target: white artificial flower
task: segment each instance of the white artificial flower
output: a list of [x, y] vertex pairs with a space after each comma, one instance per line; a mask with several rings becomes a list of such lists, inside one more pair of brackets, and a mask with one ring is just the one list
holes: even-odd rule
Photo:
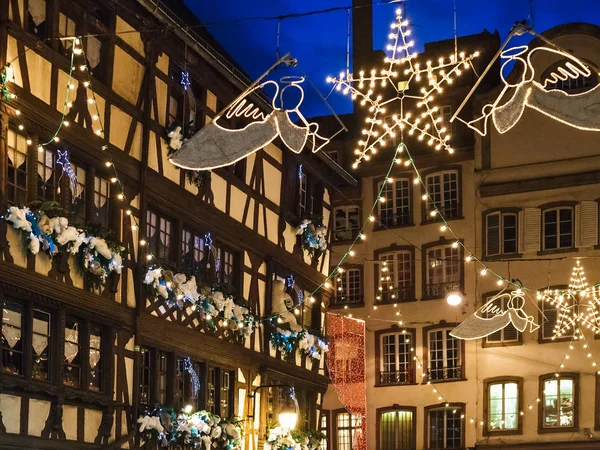
[[214, 438], [218, 438], [221, 436], [222, 430], [220, 426], [215, 426], [212, 430], [210, 434], [211, 437]]
[[30, 233], [30, 240], [28, 246], [29, 251], [34, 255], [39, 253], [40, 247], [40, 242], [38, 238], [31, 232]]
[[120, 254], [118, 253], [114, 253], [109, 265], [109, 269], [116, 272], [117, 274], [121, 274], [122, 268], [122, 258]]
[[177, 126], [175, 129], [168, 133], [168, 135], [170, 138], [169, 146], [174, 150], [179, 150], [181, 147], [183, 142], [182, 141], [183, 137], [181, 131], [181, 127]]
[[161, 284], [158, 284], [157, 288], [158, 294], [162, 297], [166, 299], [168, 298], [168, 291], [165, 285]]
[[90, 248], [94, 250], [105, 258], [110, 260], [112, 257], [112, 252], [104, 239], [96, 237], [91, 237], [89, 240], [89, 244]]
[[68, 226], [61, 231], [61, 232], [57, 234], [56, 239], [57, 244], [61, 245], [61, 246], [65, 245], [70, 242], [76, 242], [78, 238], [79, 233], [75, 227], [71, 226]]
[[13, 206], [8, 209], [8, 213], [5, 217], [6, 221], [11, 222], [14, 228], [23, 230], [27, 232], [32, 232], [31, 223], [27, 220], [26, 215], [30, 210], [27, 208], [20, 208]]

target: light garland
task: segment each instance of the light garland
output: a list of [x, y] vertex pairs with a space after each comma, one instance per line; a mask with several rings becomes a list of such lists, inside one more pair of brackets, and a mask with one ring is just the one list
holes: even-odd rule
[[[443, 92], [443, 85], [453, 83], [453, 77], [457, 77], [462, 73], [461, 69], [468, 69], [472, 64], [472, 60], [478, 56], [478, 51], [468, 56], [463, 52], [451, 55], [446, 59], [441, 56], [436, 63], [429, 61], [422, 65], [416, 61], [417, 55], [411, 52], [414, 42], [408, 38], [411, 34], [407, 20], [403, 20], [401, 11], [399, 8], [396, 12], [396, 21], [391, 25], [392, 31], [389, 36], [390, 42], [386, 49], [391, 53], [383, 60], [387, 67], [380, 70], [373, 69], [367, 76], [363, 71], [358, 74], [341, 73], [339, 78], [328, 77], [327, 81], [334, 84], [335, 88], [345, 94], [350, 94], [353, 100], [359, 99], [361, 105], [368, 106], [371, 117], [366, 119], [367, 127], [362, 132], [365, 137], [357, 143], [359, 147], [355, 149], [356, 159], [352, 167], [356, 169], [363, 160], [368, 161], [378, 150], [377, 146], [384, 147], [386, 138], [394, 138], [398, 133], [402, 134], [406, 130], [409, 135], [415, 134], [420, 141], [425, 141], [437, 150], [445, 149], [450, 153], [455, 152], [449, 143], [450, 133], [442, 123], [438, 107], [432, 104], [435, 96]], [[391, 86], [395, 92], [395, 96], [387, 99], [373, 92], [377, 86], [384, 88]], [[404, 99], [416, 102], [418, 110], [415, 114], [404, 110]], [[390, 106], [397, 108], [391, 118], [391, 123], [386, 123], [380, 118]], [[411, 91], [412, 85], [423, 80], [428, 84], [421, 88], [418, 94]], [[406, 63], [407, 68], [401, 72], [398, 66]]]

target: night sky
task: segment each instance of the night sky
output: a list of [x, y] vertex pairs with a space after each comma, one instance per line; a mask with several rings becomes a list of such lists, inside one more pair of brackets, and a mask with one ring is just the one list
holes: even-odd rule
[[[254, 17], [270, 17], [350, 5], [352, 0], [185, 0], [186, 4], [190, 7], [213, 35], [253, 79], [263, 73], [276, 59], [277, 20], [239, 20]], [[348, 18], [345, 10], [283, 20], [280, 25], [280, 54], [289, 52], [300, 61], [296, 69], [284, 69], [275, 75], [305, 74], [326, 97], [330, 89], [324, 79], [329, 75], [333, 75], [345, 70]], [[459, 36], [480, 33], [484, 28], [492, 32], [497, 29], [502, 39], [506, 37], [513, 23], [527, 18], [529, 14], [529, 0], [457, 0], [457, 30]], [[417, 51], [421, 51], [424, 42], [446, 39], [453, 37], [453, 0], [408, 0], [403, 3], [412, 28]], [[556, 25], [569, 22], [588, 22], [600, 25], [600, 0], [534, 0], [535, 31], [542, 32]], [[373, 44], [376, 49], [385, 48], [390, 23], [394, 20], [394, 11], [400, 4], [382, 4], [382, 0], [373, 0], [374, 29]], [[303, 109], [306, 117], [329, 114], [327, 107], [309, 85], [305, 88], [307, 96]], [[338, 114], [351, 112], [352, 105], [343, 95], [333, 92], [328, 100]]]

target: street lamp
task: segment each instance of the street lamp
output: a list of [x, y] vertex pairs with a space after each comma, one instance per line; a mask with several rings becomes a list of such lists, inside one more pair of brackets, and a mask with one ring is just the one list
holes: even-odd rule
[[446, 295], [446, 299], [447, 303], [451, 306], [457, 306], [462, 303], [462, 295], [458, 292], [451, 292]]
[[295, 428], [298, 416], [297, 407], [297, 402], [296, 400], [293, 386], [282, 384], [272, 384], [270, 385], [262, 385], [255, 388], [249, 396], [252, 400], [252, 415], [248, 415], [248, 420], [252, 421], [256, 417], [254, 416], [255, 410], [255, 400], [257, 391], [264, 388], [281, 387], [290, 389], [290, 395], [285, 400], [285, 402], [281, 408], [278, 417], [281, 428], [286, 432]]

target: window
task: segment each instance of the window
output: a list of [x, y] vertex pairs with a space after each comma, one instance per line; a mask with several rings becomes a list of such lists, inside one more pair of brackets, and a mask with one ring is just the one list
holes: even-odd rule
[[457, 170], [449, 170], [425, 176], [425, 183], [430, 196], [426, 210], [427, 216], [423, 220], [431, 220], [430, 213], [436, 209], [442, 213], [447, 220], [461, 216], [461, 210], [459, 200], [459, 179]]
[[8, 143], [7, 164], [8, 167], [6, 189], [8, 203], [12, 205], [23, 205], [27, 204], [27, 141], [25, 137], [9, 129], [7, 139]]
[[140, 403], [146, 405], [150, 403], [151, 399], [151, 386], [150, 382], [152, 370], [152, 359], [151, 350], [147, 348], [142, 347], [140, 350], [140, 359], [141, 363], [140, 376]]
[[208, 374], [206, 387], [207, 391], [206, 402], [206, 410], [213, 414], [217, 414], [217, 400], [216, 395], [217, 391], [218, 379], [217, 368], [212, 367], [208, 369], [207, 375]]
[[8, 302], [2, 302], [2, 337], [1, 341], [2, 353], [2, 370], [6, 373], [18, 375], [23, 375], [24, 371], [23, 349], [23, 310], [21, 306], [17, 304]]
[[[174, 398], [173, 403], [181, 409], [187, 405], [192, 405], [193, 409], [196, 410], [200, 408], [199, 399], [199, 386], [197, 391], [194, 390], [194, 381], [191, 374], [186, 369], [186, 357], [177, 357], [175, 361], [175, 375]], [[196, 372], [197, 375], [201, 374], [200, 364], [195, 362], [191, 362], [192, 369]]]
[[221, 370], [220, 403], [220, 417], [224, 418], [228, 418], [232, 416], [232, 410], [231, 410], [233, 390], [232, 387], [232, 382], [234, 377], [231, 371]]
[[184, 228], [182, 234], [181, 251], [182, 249], [182, 265], [185, 272], [187, 273], [199, 275], [204, 274], [206, 262], [205, 257], [205, 234], [199, 233], [187, 228]]
[[487, 214], [485, 218], [486, 230], [486, 255], [491, 256], [511, 254], [515, 254], [518, 252], [517, 245], [517, 213], [507, 213], [499, 211]]
[[436, 329], [427, 332], [428, 381], [447, 381], [463, 379], [462, 362], [462, 341], [450, 335], [451, 329]]
[[[442, 133], [448, 133], [452, 132], [453, 128], [453, 124], [450, 120], [452, 116], [452, 105], [443, 105], [433, 109], [435, 110], [433, 116], [437, 123], [437, 127]], [[441, 131], [444, 129], [445, 127], [446, 131]]]
[[351, 414], [347, 412], [339, 412], [336, 415], [335, 427], [336, 425], [336, 450], [352, 450], [358, 437], [357, 433], [361, 433], [360, 429], [362, 420], [359, 414]]
[[358, 206], [344, 206], [342, 207], [336, 207], [334, 210], [335, 219], [334, 226], [334, 238], [336, 241], [347, 240], [352, 240], [356, 238], [360, 230], [360, 210]]
[[165, 405], [167, 401], [167, 387], [168, 365], [168, 355], [164, 352], [158, 350], [158, 403], [161, 405]]
[[171, 127], [175, 125], [174, 124], [182, 122], [183, 110], [183, 98], [179, 92], [175, 91], [179, 88], [172, 88], [170, 98], [169, 96], [169, 101], [167, 126]]
[[577, 427], [577, 375], [561, 375], [557, 378], [554, 373], [540, 378], [540, 382], [542, 391], [541, 412], [541, 431], [546, 430], [563, 430]]
[[333, 301], [333, 305], [363, 304], [363, 299], [361, 285], [362, 272], [360, 268], [347, 268], [338, 274], [336, 278], [336, 289]]
[[402, 408], [380, 409], [377, 411], [378, 417], [378, 432], [379, 450], [395, 450], [399, 449], [408, 450], [416, 450], [416, 421], [414, 408]]
[[[395, 131], [392, 131], [386, 136], [385, 145], [388, 148], [396, 148], [399, 143], [398, 136]], [[397, 121], [395, 120], [393, 115], [389, 115], [384, 117], [384, 126], [392, 129], [397, 125]]]
[[324, 439], [320, 440], [320, 450], [329, 450], [329, 411], [321, 411], [319, 426], [319, 431], [324, 435]]
[[58, 197], [57, 192], [57, 186], [55, 156], [54, 150], [43, 146], [38, 153], [37, 176], [37, 186], [38, 192], [37, 194], [38, 200], [45, 201], [57, 201]]
[[64, 350], [64, 358], [65, 370], [63, 383], [68, 386], [75, 387], [81, 387], [81, 369], [82, 361], [80, 336], [81, 326], [75, 319], [67, 318], [65, 327]]
[[[411, 184], [409, 178], [401, 178], [384, 184], [381, 196], [385, 201], [378, 203], [379, 220], [382, 227], [392, 227], [412, 224], [411, 203]], [[377, 184], [377, 194], [382, 189], [383, 181]]]
[[217, 284], [226, 285], [231, 285], [235, 287], [239, 287], [238, 270], [238, 254], [232, 250], [219, 243], [214, 246], [215, 260], [215, 272]]
[[77, 178], [78, 192], [74, 193], [71, 200], [72, 206], [71, 205], [72, 215], [75, 223], [82, 226], [86, 224], [86, 170], [77, 164], [71, 163], [72, 169]]
[[[505, 327], [487, 336], [485, 339], [485, 344], [513, 344], [520, 343], [520, 333], [511, 322]], [[496, 311], [505, 311], [507, 310], [510, 297], [505, 296], [501, 296], [492, 300], [493, 296], [486, 299], [486, 305], [489, 305], [490, 309], [487, 309], [485, 313], [485, 318], [490, 318], [494, 316]]]
[[440, 407], [428, 408], [427, 418], [428, 422], [426, 439], [428, 444], [427, 447], [430, 450], [453, 449], [458, 449], [463, 448], [463, 432], [462, 428], [463, 420], [463, 407]]
[[315, 216], [320, 216], [322, 212], [322, 189], [309, 174], [303, 171], [303, 166], [301, 163], [298, 167], [299, 184], [299, 197], [298, 210], [299, 218], [309, 218]]
[[32, 343], [32, 377], [37, 380], [41, 380], [45, 381], [49, 380], [50, 372], [50, 367], [49, 360], [51, 340], [51, 317], [49, 313], [36, 309], [33, 310]]
[[566, 295], [561, 304], [553, 304], [547, 296], [544, 301], [540, 302], [541, 311], [540, 318], [541, 327], [540, 330], [542, 340], [554, 340], [557, 338], [571, 338], [573, 334], [573, 327], [566, 327], [567, 324], [559, 320], [560, 313], [559, 308], [564, 312], [568, 312], [573, 306], [573, 298]]
[[148, 209], [146, 219], [146, 234], [149, 252], [154, 255], [160, 260], [165, 261], [170, 261], [172, 254], [172, 221]]
[[110, 196], [110, 185], [108, 181], [103, 178], [94, 175], [94, 192], [93, 205], [94, 209], [89, 220], [94, 223], [98, 224], [105, 228], [109, 228], [110, 218], [109, 210]]
[[[556, 89], [571, 93], [581, 93], [589, 90], [598, 84], [598, 75], [592, 70], [589, 76], [581, 74], [577, 78], [563, 77], [567, 79], [560, 79], [553, 83], [548, 83], [547, 89]], [[542, 78], [542, 79], [546, 79], [564, 70], [566, 65], [569, 61], [565, 59], [556, 63], [547, 69]], [[590, 64], [586, 61], [585, 62], [590, 68]]]
[[98, 327], [92, 326], [90, 331], [89, 360], [89, 390], [99, 391], [101, 390], [102, 374], [101, 368], [102, 366], [101, 362], [102, 356], [101, 348], [102, 340], [102, 330]]
[[[59, 15], [59, 19], [58, 32], [59, 38], [64, 37], [71, 37], [76, 35], [76, 26], [75, 21], [68, 17], [62, 12]], [[59, 40], [61, 46], [62, 45], [64, 50], [70, 49], [72, 45], [72, 40], [68, 39], [63, 40]]]
[[412, 251], [395, 251], [380, 254], [378, 258], [381, 262], [378, 266], [378, 284], [376, 298], [377, 301], [383, 303], [394, 303], [414, 300], [414, 286], [413, 282]]
[[425, 269], [426, 274], [424, 294], [425, 298], [442, 298], [448, 293], [454, 291], [460, 291], [462, 287], [462, 261], [460, 248], [449, 245], [443, 245], [430, 248], [426, 250]]
[[543, 250], [570, 248], [574, 247], [574, 220], [572, 207], [558, 207], [549, 209], [543, 210]]
[[28, 31], [40, 39], [45, 39], [47, 36], [47, 31], [48, 23], [46, 19], [46, 0], [30, 0], [28, 3], [28, 18], [27, 16]]
[[383, 333], [379, 335], [378, 348], [378, 357], [379, 385], [392, 385], [411, 384], [415, 383], [415, 368], [411, 350], [414, 344], [413, 333], [403, 330], [403, 331]]
[[522, 380], [515, 377], [496, 381], [492, 380], [484, 382], [487, 399], [484, 407], [487, 411], [487, 421], [486, 432], [492, 434], [513, 434], [521, 432], [521, 421], [519, 413], [522, 404], [521, 393]]

